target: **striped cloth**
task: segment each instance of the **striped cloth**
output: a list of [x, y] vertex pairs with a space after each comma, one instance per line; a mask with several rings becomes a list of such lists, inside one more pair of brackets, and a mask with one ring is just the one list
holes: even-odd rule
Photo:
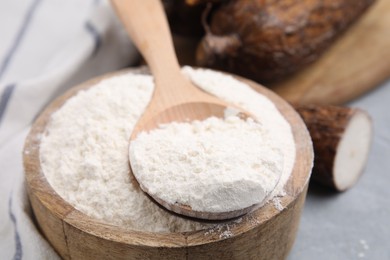
[[87, 0], [2, 0], [0, 5], [0, 170], [0, 259], [55, 259], [59, 257], [38, 232], [31, 219], [31, 212], [24, 187], [21, 150], [32, 121], [48, 102], [71, 86], [94, 76], [118, 69], [135, 62], [138, 57], [134, 47], [114, 16], [110, 7], [106, 1]]
[[[21, 150], [31, 122], [48, 102], [71, 86], [102, 73], [118, 69], [130, 64], [138, 58], [135, 49], [114, 17], [106, 1], [92, 0], [0, 0], [0, 7], [0, 259], [58, 259], [57, 255], [39, 233], [31, 218], [31, 212], [24, 187]], [[390, 129], [390, 113], [388, 113], [388, 101], [390, 97], [390, 81], [382, 87], [352, 104], [367, 110], [373, 117], [376, 130], [372, 154], [370, 158], [365, 176], [384, 174], [390, 171], [390, 165], [387, 159], [390, 155], [389, 133]], [[388, 189], [387, 182], [380, 178], [375, 186], [367, 186], [367, 191], [363, 190], [369, 178], [363, 178], [360, 186], [353, 190], [359, 194], [368, 194], [373, 188], [384, 191]], [[307, 242], [304, 235], [299, 237], [290, 259], [303, 259], [298, 250], [303, 247], [302, 252], [307, 251]], [[303, 222], [301, 228], [302, 234], [311, 234], [314, 224], [310, 222], [310, 208], [303, 213], [309, 223]], [[364, 200], [364, 205], [375, 205], [376, 198], [370, 195], [362, 198], [373, 198]], [[377, 236], [371, 230], [363, 237]], [[381, 205], [382, 212], [389, 209]], [[355, 225], [359, 220], [354, 220], [351, 225]], [[341, 214], [344, 210], [336, 210]], [[349, 215], [345, 219], [351, 220]], [[388, 214], [382, 214], [386, 218]]]

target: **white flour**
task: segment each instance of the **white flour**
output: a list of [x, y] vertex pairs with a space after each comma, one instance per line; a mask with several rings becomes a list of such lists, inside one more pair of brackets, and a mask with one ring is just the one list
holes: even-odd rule
[[283, 167], [283, 155], [282, 151], [267, 141], [268, 131], [260, 124], [250, 118], [244, 120], [232, 115], [224, 118], [211, 117], [201, 121], [174, 123], [163, 125], [149, 132], [142, 132], [130, 143], [130, 159], [134, 175], [141, 184], [147, 188], [148, 193], [172, 204], [178, 203], [191, 206], [192, 210], [204, 212], [227, 212], [242, 209], [262, 202], [275, 187], [282, 173]]
[[[153, 88], [152, 77], [144, 75], [127, 74], [105, 80], [69, 99], [58, 111], [53, 114], [41, 142], [40, 153], [42, 169], [52, 187], [62, 197], [78, 209], [86, 214], [109, 223], [135, 230], [159, 232], [174, 232], [201, 229], [207, 226], [203, 223], [185, 219], [171, 214], [161, 209], [142, 192], [132, 185], [129, 171], [128, 156], [128, 141], [134, 126], [150, 99]], [[228, 76], [207, 70], [195, 70], [187, 67], [182, 70], [198, 85], [205, 90], [251, 113], [262, 125], [267, 134], [265, 138], [274, 147], [283, 151], [283, 173], [273, 194], [280, 194], [291, 172], [295, 158], [295, 148], [290, 126], [268, 99], [254, 91], [248, 86]]]

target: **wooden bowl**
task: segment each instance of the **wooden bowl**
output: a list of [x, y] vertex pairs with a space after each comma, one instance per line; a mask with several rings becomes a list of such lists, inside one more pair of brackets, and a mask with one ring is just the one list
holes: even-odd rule
[[305, 125], [299, 116], [289, 104], [272, 92], [256, 83], [242, 78], [236, 77], [272, 100], [282, 114], [291, 125], [296, 146], [296, 159], [292, 174], [285, 186], [286, 196], [281, 198], [281, 203], [284, 209], [279, 211], [270, 203], [244, 216], [241, 222], [230, 226], [232, 237], [221, 237], [219, 232], [211, 229], [190, 232], [174, 233], [156, 233], [135, 231], [108, 224], [88, 216], [77, 210], [57, 194], [50, 185], [42, 172], [39, 155], [40, 143], [40, 137], [43, 133], [52, 113], [62, 106], [66, 100], [75, 95], [79, 90], [88, 88], [105, 78], [129, 72], [140, 72], [133, 70], [124, 70], [93, 79], [72, 89], [51, 103], [43, 112], [35, 122], [26, 140], [24, 151], [24, 166], [29, 197], [37, 222], [42, 233], [61, 257], [65, 259], [212, 259], [282, 259], [286, 257], [291, 248], [295, 238], [300, 216], [307, 190], [313, 159], [313, 153], [311, 140]]

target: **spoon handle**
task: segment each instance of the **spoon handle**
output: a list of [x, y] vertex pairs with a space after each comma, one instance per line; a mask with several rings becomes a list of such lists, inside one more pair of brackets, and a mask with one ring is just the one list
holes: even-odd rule
[[175, 75], [180, 75], [180, 67], [175, 52], [166, 16], [160, 0], [110, 0], [129, 34], [148, 64], [159, 86], [168, 86], [172, 84], [164, 84], [170, 78]]

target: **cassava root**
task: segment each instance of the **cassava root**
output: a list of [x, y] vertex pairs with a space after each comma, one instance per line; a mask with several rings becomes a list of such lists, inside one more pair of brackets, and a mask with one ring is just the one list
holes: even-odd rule
[[[334, 0], [330, 1], [316, 0], [272, 0], [268, 1], [258, 0], [232, 0], [230, 1], [223, 1], [209, 14], [210, 22], [204, 23], [206, 34], [200, 43], [197, 50], [197, 65], [230, 72], [255, 80], [262, 83], [280, 80], [295, 72], [316, 60], [349, 26], [355, 22], [375, 0]], [[196, 2], [206, 2], [197, 0]]]
[[333, 106], [317, 106], [294, 106], [303, 119], [307, 126], [313, 142], [315, 156], [313, 172], [311, 179], [312, 180], [332, 188], [338, 191], [343, 191], [352, 187], [357, 181], [362, 173], [368, 157], [372, 136], [372, 123], [370, 118], [367, 113], [359, 109], [353, 108]]

